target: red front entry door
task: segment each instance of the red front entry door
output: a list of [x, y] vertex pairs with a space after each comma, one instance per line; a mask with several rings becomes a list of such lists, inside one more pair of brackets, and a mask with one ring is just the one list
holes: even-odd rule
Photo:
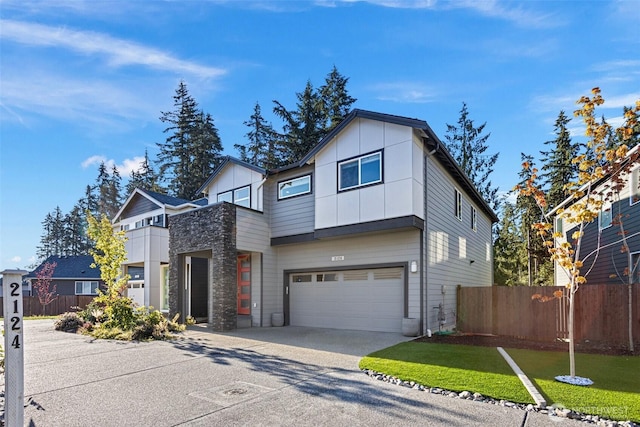
[[250, 314], [250, 282], [251, 270], [250, 255], [244, 254], [246, 255], [239, 255], [237, 261], [237, 292], [238, 314]]

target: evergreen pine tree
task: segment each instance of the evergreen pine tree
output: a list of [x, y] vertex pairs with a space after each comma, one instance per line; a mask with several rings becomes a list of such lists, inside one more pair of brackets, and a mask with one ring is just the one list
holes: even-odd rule
[[349, 95], [346, 86], [349, 79], [340, 74], [335, 64], [332, 70], [326, 77], [324, 85], [319, 88], [321, 104], [321, 109], [325, 122], [323, 126], [323, 132], [326, 134], [336, 127], [345, 117], [350, 112], [352, 104], [358, 100]]
[[130, 173], [129, 182], [127, 183], [126, 190], [127, 195], [131, 194], [135, 188], [138, 188], [161, 193], [164, 193], [164, 189], [159, 185], [159, 176], [155, 171], [150, 161], [147, 150], [145, 150], [144, 160], [141, 162], [138, 170], [134, 170]]
[[275, 100], [274, 113], [284, 121], [282, 138], [283, 146], [283, 154], [282, 158], [285, 163], [292, 163], [298, 160], [302, 157], [316, 145], [324, 135], [324, 118], [322, 114], [322, 108], [320, 96], [314, 89], [310, 81], [307, 81], [304, 91], [296, 94], [298, 100], [297, 105], [297, 109], [292, 111], [287, 110], [282, 104]]
[[256, 102], [253, 113], [248, 120], [243, 123], [250, 129], [245, 135], [248, 141], [246, 145], [236, 144], [234, 146], [240, 155], [240, 159], [247, 162], [269, 170], [284, 162], [278, 158], [279, 151], [276, 147], [277, 139], [276, 133], [271, 124], [266, 122], [262, 115], [260, 104]]
[[[528, 285], [543, 285], [553, 284], [553, 267], [548, 250], [543, 244], [543, 241], [535, 233], [532, 229], [532, 225], [540, 221], [542, 214], [533, 196], [525, 196], [518, 194], [516, 204], [521, 220], [521, 233], [524, 239], [526, 245], [528, 264]], [[518, 185], [522, 186], [532, 177], [531, 172], [535, 170], [533, 156], [521, 153], [522, 164], [527, 164], [531, 166], [528, 170], [523, 169], [519, 174], [520, 181]]]
[[190, 95], [185, 83], [181, 81], [174, 96], [174, 111], [162, 112], [160, 120], [169, 126], [163, 131], [168, 135], [164, 143], [158, 143], [159, 150], [158, 161], [160, 168], [159, 173], [162, 178], [169, 182], [169, 192], [174, 196], [186, 199], [197, 197], [195, 193], [208, 176], [203, 177], [205, 173], [210, 172], [219, 164], [222, 147], [218, 132], [214, 125], [211, 116], [199, 110], [197, 103]]
[[520, 222], [520, 214], [514, 204], [507, 202], [502, 205], [501, 219], [496, 231], [496, 238], [494, 244], [494, 279], [496, 284], [509, 286], [522, 285], [527, 283], [527, 254], [526, 241], [523, 237]]
[[570, 194], [564, 187], [566, 183], [574, 181], [577, 175], [577, 165], [572, 162], [579, 152], [580, 146], [576, 143], [572, 143], [570, 133], [567, 127], [571, 119], [566, 116], [564, 111], [561, 111], [556, 120], [554, 128], [556, 139], [544, 143], [553, 147], [548, 151], [541, 151], [542, 173], [540, 176], [543, 180], [544, 186], [547, 190], [547, 201], [551, 210], [564, 200]]
[[191, 157], [188, 169], [189, 181], [185, 183], [181, 197], [190, 200], [198, 196], [197, 191], [221, 162], [222, 144], [216, 127], [210, 114], [200, 111], [197, 117], [193, 133], [189, 150]]
[[494, 187], [490, 179], [494, 166], [497, 161], [499, 152], [491, 155], [485, 154], [489, 147], [487, 143], [490, 134], [482, 135], [486, 125], [486, 122], [476, 128], [472, 119], [470, 119], [466, 103], [463, 104], [457, 126], [447, 124], [447, 131], [445, 138], [447, 147], [451, 154], [484, 199], [496, 212], [501, 204], [498, 195], [498, 188]]
[[65, 236], [64, 217], [59, 206], [52, 212], [47, 214], [42, 223], [43, 229], [43, 233], [41, 237], [40, 244], [37, 248], [37, 256], [41, 259], [45, 259], [52, 255], [56, 255], [60, 256], [65, 255]]

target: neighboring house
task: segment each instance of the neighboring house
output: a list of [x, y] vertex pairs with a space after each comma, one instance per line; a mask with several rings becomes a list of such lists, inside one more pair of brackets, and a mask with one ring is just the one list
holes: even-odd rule
[[206, 199], [189, 201], [142, 189], [135, 189], [129, 196], [114, 219], [114, 228], [126, 232], [127, 241], [125, 247], [127, 254], [127, 260], [123, 267], [125, 274], [129, 274], [130, 278], [127, 289], [127, 295], [140, 305], [151, 306], [162, 311], [168, 312], [168, 249], [169, 245], [168, 216], [174, 214], [193, 209], [206, 204]]
[[[268, 171], [229, 156], [200, 189], [210, 203], [168, 216], [168, 294], [169, 312], [206, 320], [213, 330], [230, 330], [240, 326], [270, 326], [284, 317], [284, 324], [331, 328], [400, 332], [404, 318], [418, 319], [420, 331], [455, 328], [456, 286], [489, 286], [493, 283], [491, 227], [498, 219], [425, 121], [355, 109], [298, 163]], [[140, 193], [136, 199], [130, 197], [113, 224], [117, 226], [130, 219], [124, 211], [135, 211], [139, 217], [156, 213], [150, 205], [143, 209]], [[156, 291], [167, 292], [162, 283], [150, 285], [150, 301]], [[156, 248], [153, 235], [147, 248]]]
[[33, 296], [36, 296], [36, 291], [32, 284], [37, 280], [37, 275], [41, 268], [47, 263], [56, 263], [52, 278], [52, 285], [56, 285], [56, 293], [59, 295], [97, 295], [97, 289], [103, 288], [104, 284], [100, 278], [100, 271], [98, 267], [92, 268], [91, 265], [94, 261], [92, 256], [88, 255], [84, 256], [50, 256], [35, 269], [24, 277], [32, 290]]
[[[23, 280], [22, 285], [22, 292], [23, 296], [31, 296], [31, 285], [29, 281]], [[2, 298], [3, 294], [3, 279], [4, 278], [0, 277], [0, 298]]]
[[[634, 282], [640, 282], [640, 161], [637, 156], [640, 146], [635, 146], [629, 153], [628, 158], [633, 160], [630, 173], [625, 175], [625, 185], [614, 200], [606, 201], [597, 219], [585, 226], [580, 249], [580, 259], [584, 259], [583, 272], [587, 272], [587, 284], [628, 284], [629, 252], [634, 267], [631, 273], [634, 277]], [[556, 216], [556, 211], [561, 208], [568, 209], [576, 202], [570, 197], [548, 214], [554, 221], [555, 231], [561, 233], [564, 237], [555, 241], [557, 245], [572, 239], [572, 235], [577, 229], [575, 225]], [[556, 262], [555, 269], [555, 285], [560, 286], [566, 285], [569, 281], [568, 275]], [[611, 191], [611, 182], [610, 177], [606, 177], [593, 185], [594, 192], [599, 194]], [[622, 247], [620, 223], [616, 218], [621, 218], [630, 251], [626, 252], [621, 251]]]

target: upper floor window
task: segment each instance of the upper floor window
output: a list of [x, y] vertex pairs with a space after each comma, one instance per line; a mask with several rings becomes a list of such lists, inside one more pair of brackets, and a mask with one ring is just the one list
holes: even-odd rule
[[477, 231], [477, 212], [475, 208], [473, 207], [471, 207], [471, 227], [473, 231]]
[[307, 175], [281, 182], [278, 185], [278, 200], [283, 199], [305, 194], [311, 193], [311, 175]]
[[610, 205], [608, 206], [604, 206], [599, 215], [599, 225], [600, 229], [609, 228], [612, 224], [612, 210]]
[[640, 167], [636, 167], [631, 173], [630, 186], [631, 184], [630, 193], [630, 204], [634, 204], [640, 202]]
[[246, 186], [237, 189], [218, 194], [217, 199], [218, 202], [222, 202], [224, 201], [249, 208], [250, 208], [250, 186]]
[[372, 154], [368, 154], [360, 157], [344, 161], [338, 164], [338, 189], [341, 191], [382, 182], [382, 152], [377, 152]]
[[460, 192], [456, 189], [454, 189], [454, 214], [457, 219], [461, 221], [462, 219], [462, 196]]
[[555, 220], [555, 232], [559, 233], [563, 233], [563, 221], [562, 217], [556, 217]]

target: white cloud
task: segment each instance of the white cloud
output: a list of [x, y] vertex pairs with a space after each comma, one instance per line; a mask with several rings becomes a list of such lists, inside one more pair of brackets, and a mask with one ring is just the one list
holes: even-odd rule
[[11, 258], [10, 261], [14, 263], [20, 263], [22, 260], [21, 256], [15, 256]]
[[157, 116], [159, 99], [153, 99], [162, 95], [145, 87], [142, 93], [139, 88], [132, 87], [129, 81], [126, 87], [116, 81], [112, 82], [102, 81], [98, 79], [83, 79], [78, 77], [59, 75], [42, 71], [28, 72], [4, 68], [2, 79], [2, 107], [12, 114], [2, 114], [2, 121], [16, 121], [26, 126], [27, 121], [25, 111], [80, 124], [101, 125], [105, 128], [113, 128], [122, 125], [122, 119], [137, 121]]
[[118, 171], [122, 177], [129, 177], [132, 171], [139, 171], [141, 164], [144, 160], [144, 156], [138, 156], [131, 159], [125, 159], [121, 164], [117, 166]]
[[2, 38], [26, 45], [63, 48], [83, 54], [92, 54], [104, 56], [108, 64], [114, 67], [118, 67], [130, 65], [139, 65], [155, 69], [170, 71], [180, 74], [186, 73], [204, 78], [218, 77], [226, 73], [226, 69], [201, 65], [194, 62], [184, 61], [164, 51], [126, 40], [115, 38], [106, 34], [90, 31], [81, 31], [59, 26], [57, 27], [27, 22], [11, 20], [1, 20], [2, 32]]
[[128, 179], [132, 171], [139, 171], [141, 164], [144, 160], [144, 156], [137, 156], [131, 159], [125, 159], [118, 165], [114, 159], [109, 159], [102, 155], [93, 155], [84, 160], [81, 164], [82, 168], [84, 169], [104, 163], [110, 173], [114, 165], [123, 179]]
[[420, 83], [408, 82], [391, 82], [387, 83], [381, 83], [371, 86], [370, 90], [377, 93], [375, 96], [378, 100], [397, 102], [418, 103], [425, 103], [434, 102], [436, 99], [437, 91], [433, 88]]
[[[466, 0], [439, 2], [436, 0], [366, 0], [368, 3], [390, 8], [446, 10], [455, 9], [471, 9], [482, 15], [492, 18], [500, 19], [512, 22], [520, 26], [532, 28], [552, 28], [564, 25], [564, 21], [558, 18], [556, 15], [548, 13], [539, 13], [530, 9], [525, 9], [521, 4], [516, 7], [507, 7], [503, 3], [496, 0]], [[337, 2], [332, 1], [318, 2], [319, 5], [332, 6]], [[362, 0], [342, 0], [341, 3], [354, 3], [359, 2]]]
[[82, 161], [81, 165], [83, 169], [87, 169], [89, 167], [94, 165], [98, 165], [103, 162], [106, 164], [108, 159], [104, 156], [100, 155], [94, 155]]

